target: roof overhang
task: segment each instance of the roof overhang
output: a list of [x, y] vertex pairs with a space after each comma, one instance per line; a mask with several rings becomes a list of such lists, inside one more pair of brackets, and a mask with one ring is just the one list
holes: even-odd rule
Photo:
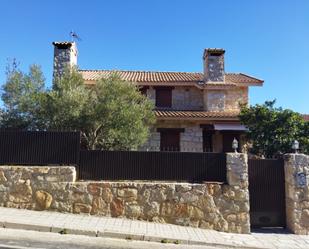
[[242, 87], [251, 86], [263, 86], [263, 82], [255, 82], [253, 83], [236, 83], [236, 86]]
[[155, 110], [155, 113], [157, 120], [167, 120], [174, 121], [172, 120], [185, 121], [189, 121], [206, 122], [204, 121], [215, 123], [227, 121], [239, 121], [238, 114], [239, 113], [229, 112], [217, 112], [195, 111], [177, 111], [159, 110]]

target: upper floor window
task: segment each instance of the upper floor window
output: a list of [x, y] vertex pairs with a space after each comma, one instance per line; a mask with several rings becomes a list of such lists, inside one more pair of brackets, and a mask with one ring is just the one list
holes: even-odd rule
[[172, 87], [157, 87], [155, 88], [156, 92], [156, 107], [161, 108], [171, 108], [172, 106]]

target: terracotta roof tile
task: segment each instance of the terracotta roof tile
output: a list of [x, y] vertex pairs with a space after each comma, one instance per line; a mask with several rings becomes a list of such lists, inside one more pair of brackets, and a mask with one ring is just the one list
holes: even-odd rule
[[237, 118], [239, 113], [240, 112], [217, 112], [197, 111], [181, 111], [163, 110], [155, 110], [155, 114], [157, 118], [188, 118], [192, 119], [197, 118], [197, 119], [215, 118]]
[[[123, 80], [139, 83], [147, 82], [152, 83], [182, 83], [184, 82], [198, 84], [203, 82], [203, 73], [179, 72], [164, 72], [142, 71], [134, 71], [112, 70], [79, 70], [85, 80], [90, 81], [95, 81], [101, 78], [110, 76], [114, 73], [118, 74]], [[240, 73], [226, 73], [225, 78], [227, 84], [239, 83], [244, 84], [262, 84], [263, 81], [248, 75]]]
[[135, 82], [191, 82], [199, 82], [203, 79], [201, 74], [197, 73], [175, 72], [163, 72], [141, 71], [133, 71], [111, 70], [79, 70], [85, 80], [99, 80], [100, 78], [107, 77], [115, 73], [119, 75], [123, 80]]
[[227, 73], [226, 76], [226, 81], [230, 82], [239, 83], [263, 83], [264, 81], [248, 75], [247, 74], [239, 73]]

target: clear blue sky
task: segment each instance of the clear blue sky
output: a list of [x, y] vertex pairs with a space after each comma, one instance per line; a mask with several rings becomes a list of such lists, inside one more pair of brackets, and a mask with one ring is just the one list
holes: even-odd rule
[[116, 0], [110, 1], [90, 0], [86, 1], [60, 0], [47, 1], [37, 0], [5, 0], [0, 3], [1, 14], [0, 19], [0, 82], [4, 83], [5, 77], [4, 72], [7, 58], [17, 58], [23, 70], [27, 70], [28, 66], [34, 62], [41, 65], [49, 86], [51, 81], [53, 53], [52, 41], [67, 40], [72, 29], [80, 35], [83, 40], [78, 44], [79, 54], [79, 68], [84, 69], [110, 69], [180, 71], [202, 72], [202, 53], [204, 48], [211, 47], [226, 48], [226, 71], [247, 73], [265, 80], [264, 87], [251, 87], [249, 103], [253, 104], [276, 98], [277, 105], [303, 113], [309, 113], [309, 0], [258, 0], [253, 1], [243, 0], [188, 0], [184, 1], [180, 0]]

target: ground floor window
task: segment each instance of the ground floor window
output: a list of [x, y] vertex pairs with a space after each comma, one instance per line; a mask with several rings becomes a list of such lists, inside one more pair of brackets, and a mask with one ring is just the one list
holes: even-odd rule
[[180, 133], [184, 131], [184, 129], [163, 128], [162, 128], [158, 128], [157, 131], [160, 132], [160, 151], [180, 151]]

